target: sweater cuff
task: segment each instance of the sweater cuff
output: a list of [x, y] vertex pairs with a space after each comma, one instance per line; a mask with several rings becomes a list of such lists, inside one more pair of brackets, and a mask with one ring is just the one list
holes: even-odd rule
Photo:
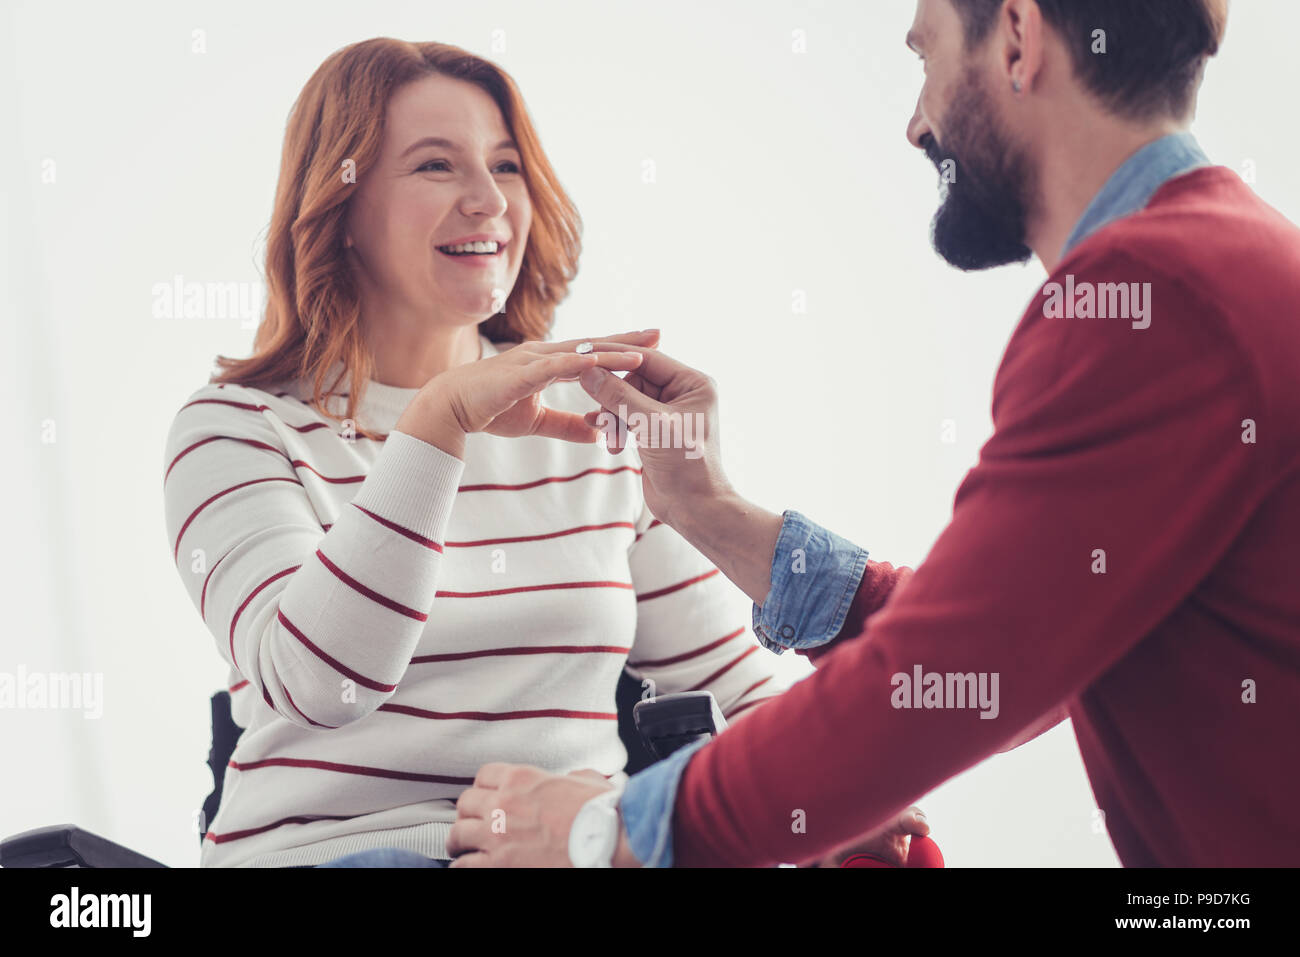
[[424, 441], [399, 431], [390, 431], [381, 451], [356, 497], [353, 504], [403, 528], [437, 541], [443, 532], [454, 501], [465, 463], [460, 459]]

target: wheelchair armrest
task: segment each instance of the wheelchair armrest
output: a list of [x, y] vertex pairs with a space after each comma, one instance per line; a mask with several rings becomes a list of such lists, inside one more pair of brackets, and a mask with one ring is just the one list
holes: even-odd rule
[[681, 747], [701, 738], [710, 738], [725, 729], [727, 724], [711, 692], [702, 690], [669, 694], [636, 702], [633, 711], [633, 717], [636, 728], [656, 758], [662, 760]]
[[0, 868], [52, 868], [56, 867], [105, 868], [160, 868], [166, 865], [93, 833], [71, 825], [56, 825], [29, 830], [0, 841]]

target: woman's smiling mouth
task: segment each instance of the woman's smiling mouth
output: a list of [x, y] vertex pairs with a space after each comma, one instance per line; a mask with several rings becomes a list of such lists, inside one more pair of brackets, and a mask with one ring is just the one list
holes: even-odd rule
[[503, 258], [508, 242], [494, 239], [476, 239], [464, 241], [435, 247], [439, 253], [467, 265], [485, 266], [497, 263]]

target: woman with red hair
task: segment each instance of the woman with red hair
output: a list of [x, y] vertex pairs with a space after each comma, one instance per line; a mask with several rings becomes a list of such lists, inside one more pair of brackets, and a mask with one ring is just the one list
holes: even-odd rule
[[459, 796], [487, 761], [523, 762], [561, 773], [587, 769], [618, 779], [627, 757], [617, 731], [614, 689], [624, 665], [654, 692], [710, 689], [728, 718], [779, 692], [770, 656], [729, 606], [730, 585], [704, 557], [647, 510], [635, 453], [614, 468], [582, 416], [595, 405], [573, 380], [586, 367], [633, 370], [642, 358], [619, 345], [657, 345], [657, 332], [608, 336], [587, 350], [544, 341], [578, 264], [581, 221], [548, 163], [513, 81], [500, 68], [453, 46], [379, 38], [348, 46], [329, 57], [307, 83], [289, 118], [267, 249], [268, 304], [249, 359], [218, 358], [221, 371], [178, 410], [167, 440], [164, 487], [169, 538], [178, 571], [230, 671], [233, 717], [244, 729], [229, 765], [220, 808], [206, 830], [200, 866], [440, 865]]

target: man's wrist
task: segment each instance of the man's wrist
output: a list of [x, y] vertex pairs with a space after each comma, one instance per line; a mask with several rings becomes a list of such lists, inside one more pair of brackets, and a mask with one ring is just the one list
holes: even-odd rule
[[766, 599], [771, 587], [771, 562], [782, 525], [782, 518], [750, 502], [729, 487], [714, 494], [687, 501], [686, 508], [674, 514], [672, 526], [757, 604], [761, 605]]
[[643, 862], [638, 859], [632, 851], [620, 808], [619, 813], [619, 838], [612, 862], [612, 866], [616, 868], [643, 867]]

